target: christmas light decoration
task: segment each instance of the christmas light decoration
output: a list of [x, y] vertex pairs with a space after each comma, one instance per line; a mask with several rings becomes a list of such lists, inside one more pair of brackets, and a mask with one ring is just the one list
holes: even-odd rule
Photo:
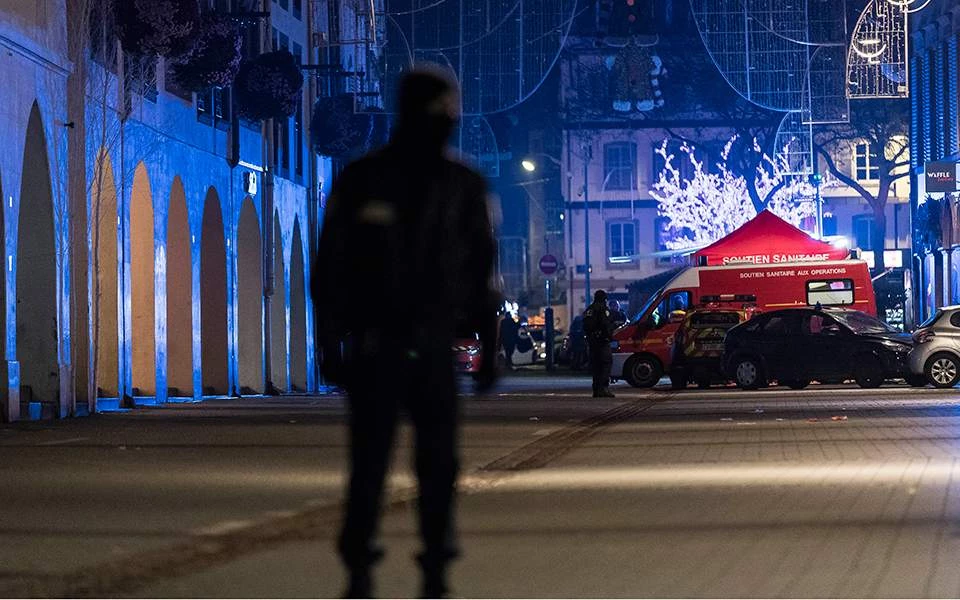
[[[680, 250], [705, 246], [725, 236], [757, 215], [756, 208], [749, 198], [746, 178], [733, 173], [726, 163], [736, 138], [732, 138], [726, 145], [719, 161], [710, 167], [698, 156], [694, 147], [685, 143], [680, 146], [680, 157], [669, 152], [666, 140], [656, 151], [665, 163], [649, 195], [658, 202], [658, 213], [668, 220], [666, 228], [673, 235], [662, 243], [670, 250]], [[798, 227], [816, 215], [815, 190], [806, 178], [793, 177], [787, 174], [788, 167], [782, 160], [765, 157], [757, 169], [756, 185], [760, 196], [765, 198], [776, 189], [765, 208]], [[684, 178], [679, 167], [680, 161], [688, 161], [693, 168], [690, 178]]]
[[[854, 28], [847, 55], [846, 67], [847, 77], [846, 94], [848, 98], [904, 98], [909, 96], [907, 48], [907, 22], [908, 8], [916, 0], [871, 0], [862, 12]], [[924, 3], [914, 10], [923, 9]]]

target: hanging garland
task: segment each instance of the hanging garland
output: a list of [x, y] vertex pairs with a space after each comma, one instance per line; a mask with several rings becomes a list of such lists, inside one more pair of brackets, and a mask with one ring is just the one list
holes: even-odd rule
[[167, 56], [183, 54], [189, 49], [193, 42], [193, 37], [200, 20], [199, 0], [117, 0], [115, 4], [118, 35], [125, 50], [134, 54]]
[[290, 117], [295, 111], [297, 104], [300, 100], [304, 80], [298, 62], [289, 51], [283, 50], [263, 54], [242, 64], [235, 80], [234, 87], [239, 110], [245, 117], [255, 120]]
[[311, 136], [315, 151], [323, 155], [340, 159], [351, 159], [363, 154], [373, 148], [385, 144], [388, 133], [387, 117], [381, 110], [373, 108], [355, 112], [354, 107], [354, 96], [347, 94], [331, 97], [319, 98], [315, 104], [311, 120]]
[[242, 57], [241, 50], [242, 40], [237, 23], [231, 18], [215, 14], [207, 14], [202, 17], [193, 48], [173, 62], [172, 73], [178, 84], [186, 90], [199, 91], [212, 87], [225, 87], [231, 85], [238, 73]]

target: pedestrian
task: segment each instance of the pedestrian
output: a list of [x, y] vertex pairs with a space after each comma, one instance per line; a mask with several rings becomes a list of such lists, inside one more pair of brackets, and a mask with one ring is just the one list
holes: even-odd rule
[[603, 289], [595, 292], [593, 303], [585, 311], [583, 317], [584, 330], [589, 348], [591, 368], [593, 379], [593, 397], [615, 397], [609, 388], [612, 364], [612, 350], [610, 345], [612, 341], [612, 334], [614, 329], [607, 303], [607, 294]]
[[513, 354], [517, 347], [519, 335], [519, 323], [516, 322], [510, 312], [506, 310], [500, 323], [500, 343], [505, 355], [505, 364], [508, 369], [513, 370]]
[[399, 86], [397, 123], [388, 146], [349, 165], [337, 179], [326, 207], [312, 287], [325, 379], [344, 385], [349, 395], [350, 472], [345, 513], [337, 547], [348, 573], [347, 597], [370, 597], [374, 594], [372, 569], [384, 552], [376, 543], [385, 480], [401, 408], [409, 414], [415, 430], [415, 468], [419, 486], [419, 530], [424, 549], [417, 557], [422, 574], [422, 593], [427, 598], [447, 595], [447, 565], [459, 554], [454, 531], [454, 499], [458, 468], [459, 409], [452, 352], [456, 330], [477, 331], [482, 345], [482, 361], [477, 386], [486, 390], [495, 379], [497, 295], [491, 290], [495, 249], [486, 202], [486, 184], [481, 176], [445, 155], [447, 141], [459, 118], [458, 90], [440, 71], [418, 68], [405, 75]]

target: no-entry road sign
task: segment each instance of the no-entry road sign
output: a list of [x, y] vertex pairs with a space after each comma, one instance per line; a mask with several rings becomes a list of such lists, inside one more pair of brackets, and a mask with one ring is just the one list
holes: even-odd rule
[[548, 254], [543, 256], [542, 256], [539, 262], [539, 270], [545, 275], [553, 275], [557, 271], [559, 264], [555, 256]]

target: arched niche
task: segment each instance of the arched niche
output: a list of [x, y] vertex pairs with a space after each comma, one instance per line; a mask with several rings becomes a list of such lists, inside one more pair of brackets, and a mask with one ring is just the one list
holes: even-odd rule
[[90, 204], [93, 265], [93, 293], [96, 321], [94, 325], [96, 356], [96, 383], [98, 396], [114, 398], [120, 396], [119, 359], [119, 316], [118, 303], [119, 299], [118, 222], [117, 197], [112, 162], [106, 151], [101, 150], [92, 174]]
[[141, 162], [135, 169], [132, 188], [130, 211], [130, 251], [131, 323], [132, 383], [135, 395], [152, 396], [156, 391], [156, 310], [155, 277], [156, 273], [154, 215], [152, 192], [146, 168]]
[[193, 397], [193, 284], [191, 250], [191, 237], [186, 198], [181, 179], [176, 177], [171, 189], [168, 213], [166, 249], [166, 289], [167, 375], [168, 397]]
[[239, 382], [241, 393], [264, 393], [263, 349], [263, 308], [262, 297], [263, 283], [263, 259], [259, 220], [252, 199], [248, 197], [242, 203], [238, 227], [237, 242], [238, 335], [238, 354]]
[[55, 405], [59, 403], [58, 341], [56, 247], [54, 229], [53, 196], [43, 125], [38, 107], [35, 103], [29, 116], [22, 172], [22, 182], [19, 203], [17, 255], [16, 346], [16, 357], [20, 364], [21, 401], [36, 401]]
[[295, 220], [292, 237], [290, 265], [290, 385], [291, 391], [305, 392], [307, 388], [306, 345], [306, 299], [305, 292], [303, 248], [299, 222]]
[[201, 298], [201, 360], [203, 395], [223, 395], [228, 393], [229, 382], [227, 344], [227, 294], [226, 253], [223, 222], [219, 198], [215, 190], [210, 188], [205, 199], [201, 235], [201, 270], [200, 274]]

